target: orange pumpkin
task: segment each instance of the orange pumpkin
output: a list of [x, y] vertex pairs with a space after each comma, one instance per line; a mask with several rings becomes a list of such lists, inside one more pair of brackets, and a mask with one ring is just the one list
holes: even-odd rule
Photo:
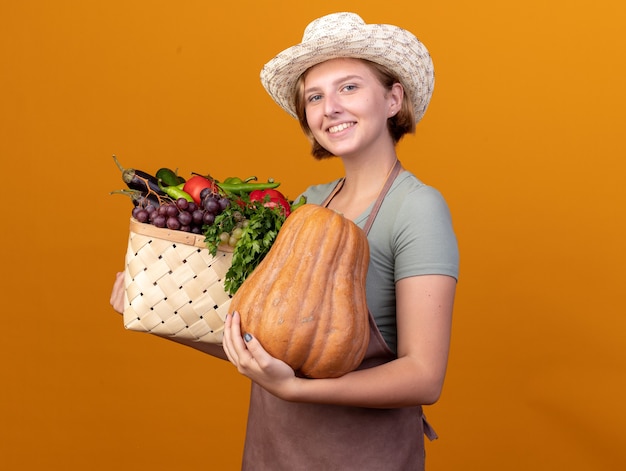
[[369, 263], [369, 245], [365, 234], [356, 224], [334, 211], [314, 204], [305, 204], [294, 211], [286, 220], [268, 254], [240, 287], [231, 301], [230, 312], [239, 311], [243, 331], [254, 335], [271, 355], [284, 361], [302, 375], [313, 378], [338, 377], [357, 368], [364, 357], [369, 341], [369, 317], [365, 292], [366, 277]]

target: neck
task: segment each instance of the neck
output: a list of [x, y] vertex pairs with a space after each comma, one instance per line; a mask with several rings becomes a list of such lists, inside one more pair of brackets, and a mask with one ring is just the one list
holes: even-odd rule
[[387, 156], [377, 156], [366, 160], [360, 159], [342, 159], [345, 173], [344, 189], [342, 191], [348, 192], [354, 194], [365, 194], [372, 191], [376, 191], [383, 185], [394, 166], [397, 160], [397, 155], [394, 153]]
[[387, 159], [381, 159], [373, 165], [366, 165], [361, 162], [358, 166], [354, 166], [348, 163], [346, 170], [346, 176], [342, 185], [336, 188], [334, 192], [330, 195], [326, 206], [339, 212], [349, 219], [354, 220], [373, 202], [378, 198], [386, 183], [398, 160], [394, 154], [394, 159], [390, 161]]

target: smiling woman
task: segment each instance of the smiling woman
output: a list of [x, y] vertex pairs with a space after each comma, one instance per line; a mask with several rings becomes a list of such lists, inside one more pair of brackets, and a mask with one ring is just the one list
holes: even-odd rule
[[[423, 417], [422, 405], [438, 401], [445, 375], [458, 264], [458, 249], [447, 205], [437, 190], [428, 186], [403, 169], [396, 153], [396, 144], [408, 132], [412, 132], [428, 106], [434, 80], [431, 60], [423, 44], [409, 32], [392, 25], [368, 25], [354, 13], [335, 13], [315, 20], [306, 27], [302, 43], [283, 51], [263, 67], [261, 81], [272, 98], [291, 115], [297, 118], [313, 146], [314, 157], [339, 157], [346, 173], [344, 178], [309, 188], [304, 192], [309, 202], [334, 210], [363, 228], [368, 237], [370, 256], [366, 286], [369, 327], [367, 351], [357, 368], [333, 378], [305, 379], [287, 363], [272, 356], [271, 342], [265, 350], [262, 336], [243, 331], [254, 309], [248, 305], [239, 306], [247, 311], [227, 315], [223, 346], [228, 359], [253, 381], [242, 469], [263, 469], [422, 470], [424, 466], [424, 436], [436, 436]], [[272, 317], [282, 304], [264, 303], [262, 316]], [[298, 262], [311, 248], [290, 255]], [[335, 315], [343, 310], [331, 303]], [[341, 290], [341, 282], [328, 288]], [[319, 290], [319, 282], [309, 289]]]

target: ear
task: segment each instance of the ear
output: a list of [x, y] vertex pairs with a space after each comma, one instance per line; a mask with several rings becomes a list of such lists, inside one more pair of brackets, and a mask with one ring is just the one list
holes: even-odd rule
[[395, 116], [400, 110], [402, 105], [404, 94], [404, 90], [402, 84], [396, 81], [392, 86], [388, 94], [388, 117]]

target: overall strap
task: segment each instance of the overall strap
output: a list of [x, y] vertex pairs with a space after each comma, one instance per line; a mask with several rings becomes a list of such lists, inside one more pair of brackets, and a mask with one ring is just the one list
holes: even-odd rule
[[[402, 166], [399, 160], [397, 158], [395, 163], [387, 177], [386, 181], [377, 198], [367, 220], [363, 230], [367, 235], [381, 206], [385, 196], [396, 178], [402, 170]], [[341, 178], [338, 182], [333, 190], [320, 206], [326, 207], [341, 189], [343, 186], [345, 178]]]
[[402, 170], [402, 166], [399, 160], [396, 160], [395, 164], [390, 172], [384, 185], [380, 192], [369, 216], [363, 229], [366, 235], [368, 234], [370, 229], [373, 224], [379, 210], [386, 195], [396, 178]]
[[342, 188], [345, 180], [345, 178], [341, 178], [337, 183], [335, 187], [325, 200], [321, 204], [322, 207], [327, 207], [330, 202]]

